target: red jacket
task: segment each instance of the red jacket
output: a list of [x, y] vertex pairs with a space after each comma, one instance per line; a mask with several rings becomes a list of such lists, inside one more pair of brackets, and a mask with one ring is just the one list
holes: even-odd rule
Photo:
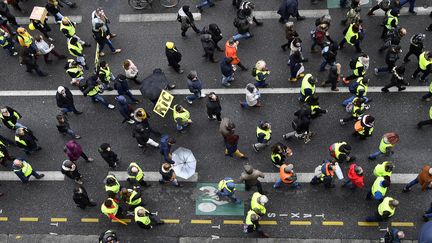
[[353, 163], [352, 165], [351, 163], [348, 173], [348, 177], [353, 184], [360, 189], [364, 187], [364, 176], [362, 175], [360, 176], [355, 173], [354, 169], [357, 164]]

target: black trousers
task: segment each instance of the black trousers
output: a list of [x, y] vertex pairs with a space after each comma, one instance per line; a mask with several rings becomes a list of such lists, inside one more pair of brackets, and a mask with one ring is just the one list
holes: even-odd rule
[[[260, 181], [257, 181], [256, 186], [258, 190], [258, 191], [260, 194], [264, 194], [263, 192], [262, 185]], [[254, 186], [251, 186], [247, 184], [245, 184], [245, 190], [248, 191]]]
[[428, 120], [421, 121], [416, 125], [419, 127], [421, 127], [425, 125], [432, 125], [432, 119], [428, 119]]

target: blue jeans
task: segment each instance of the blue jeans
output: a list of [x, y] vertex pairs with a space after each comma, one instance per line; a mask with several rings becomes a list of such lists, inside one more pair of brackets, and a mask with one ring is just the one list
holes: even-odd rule
[[425, 212], [424, 216], [428, 218], [428, 219], [432, 218], [432, 207], [431, 207]]
[[182, 131], [188, 127], [188, 124], [187, 123], [183, 125], [177, 124], [176, 122], [176, 127], [177, 131]]
[[380, 151], [378, 151], [374, 153], [369, 155], [369, 158], [373, 160], [374, 160], [380, 156], [380, 155], [384, 155], [385, 154]]
[[27, 129], [27, 127], [17, 122], [15, 124], [15, 129], [19, 128], [23, 128]]
[[130, 90], [127, 90], [125, 94], [122, 94], [130, 98], [130, 100], [134, 102], [138, 102], [139, 100], [134, 97]]
[[325, 60], [324, 58], [323, 61], [320, 65], [320, 69], [318, 70], [323, 71], [325, 71], [325, 68], [327, 64], [331, 66], [337, 65], [336, 64], [335, 62], [331, 63], [327, 62], [326, 58]]
[[240, 34], [240, 33], [233, 36], [233, 40], [236, 41], [242, 39], [247, 39], [252, 37], [253, 36], [249, 33], [251, 32], [247, 32], [244, 34]]
[[355, 190], [356, 188], [356, 187], [351, 181], [349, 178], [346, 178], [342, 186], [343, 187], [347, 187], [352, 190]]
[[222, 81], [221, 79], [222, 85], [225, 85], [232, 81], [234, 78], [234, 72], [232, 75], [225, 77], [226, 76], [222, 76]]
[[400, 0], [400, 7], [401, 7], [407, 3], [409, 2], [409, 11], [412, 12], [414, 11], [415, 4], [415, 0]]
[[65, 108], [61, 108], [61, 112], [65, 114], [67, 114], [69, 112], [77, 112], [76, 108], [74, 107], [67, 107]]
[[257, 81], [259, 82], [255, 82], [255, 86], [258, 88], [264, 88], [268, 86], [268, 84], [264, 81]]
[[[291, 189], [296, 189], [300, 187], [300, 184], [298, 182], [294, 182], [290, 184], [285, 184]], [[283, 181], [279, 178], [273, 186], [273, 188], [278, 188], [282, 185], [280, 184], [283, 184]]]
[[221, 191], [219, 191], [216, 193], [219, 197], [220, 198], [228, 198], [234, 203], [238, 204], [242, 201], [241, 200], [235, 197], [234, 194], [234, 193], [225, 192]]
[[405, 189], [408, 189], [415, 185], [419, 183], [419, 182], [418, 178], [415, 178], [415, 179], [408, 183], [405, 187]]
[[[355, 95], [343, 101], [342, 106], [347, 106], [348, 104], [349, 103], [353, 101], [356, 96]], [[366, 103], [370, 100], [365, 96], [361, 97], [365, 100], [365, 104]]]
[[213, 0], [201, 0], [201, 3], [196, 6], [197, 8], [201, 8], [207, 6], [211, 6], [215, 4], [211, 1]]
[[107, 39], [101, 43], [99, 43], [99, 52], [103, 52], [102, 51], [104, 47], [106, 43], [107, 44], [111, 51], [111, 52], [115, 52], [115, 48], [114, 48], [112, 43], [111, 40]]
[[196, 100], [196, 99], [201, 97], [201, 90], [194, 92], [193, 95], [187, 96], [186, 98], [187, 100], [192, 101]]
[[72, 129], [68, 128], [70, 129], [67, 129], [66, 134], [67, 134], [73, 138], [75, 138], [76, 134], [75, 133]]
[[98, 94], [90, 98], [94, 101], [92, 102], [99, 102], [103, 105], [107, 107], [108, 107], [109, 103], [100, 95]]

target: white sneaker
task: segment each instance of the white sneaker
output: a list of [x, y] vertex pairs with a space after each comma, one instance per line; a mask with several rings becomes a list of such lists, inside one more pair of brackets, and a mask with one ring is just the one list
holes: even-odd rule
[[202, 95], [199, 97], [203, 98], [207, 96], [205, 94], [200, 94]]
[[127, 120], [128, 123], [130, 124], [134, 124], [135, 122], [136, 121], [129, 119], [131, 120]]
[[111, 104], [109, 104], [108, 107], [110, 109], [115, 109], [115, 106]]

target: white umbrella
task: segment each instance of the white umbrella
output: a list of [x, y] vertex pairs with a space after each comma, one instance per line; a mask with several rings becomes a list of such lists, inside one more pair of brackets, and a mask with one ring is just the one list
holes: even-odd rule
[[197, 162], [191, 150], [181, 147], [180, 147], [174, 151], [172, 155], [172, 160], [175, 161], [174, 168], [173, 168], [177, 176], [183, 178], [183, 179], [187, 179], [191, 177], [195, 174], [196, 168], [196, 164]]

